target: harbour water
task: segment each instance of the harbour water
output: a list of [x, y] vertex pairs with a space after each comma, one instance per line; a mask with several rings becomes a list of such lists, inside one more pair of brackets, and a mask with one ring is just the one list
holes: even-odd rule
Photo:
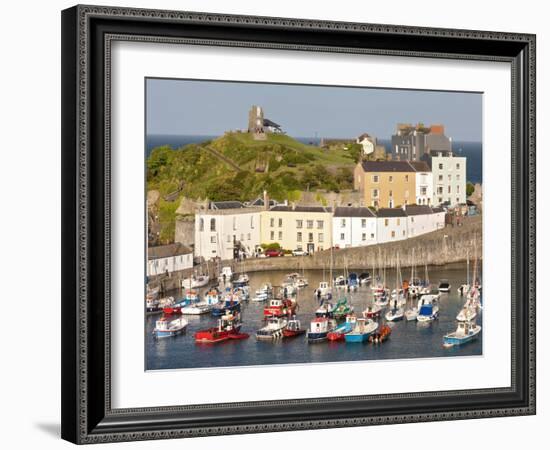
[[[189, 323], [186, 333], [171, 338], [157, 339], [151, 334], [159, 315], [146, 315], [146, 370], [165, 369], [222, 367], [291, 364], [391, 359], [427, 358], [482, 355], [482, 335], [472, 342], [459, 347], [443, 348], [443, 335], [456, 329], [456, 316], [466, 300], [458, 294], [457, 288], [466, 281], [466, 264], [428, 268], [434, 290], [442, 279], [447, 279], [451, 284], [451, 292], [441, 294], [439, 319], [429, 323], [423, 323], [402, 321], [393, 323], [391, 337], [382, 344], [333, 342], [309, 344], [304, 336], [274, 341], [256, 341], [255, 332], [264, 325], [263, 314], [264, 303], [244, 302], [241, 309], [242, 331], [251, 335], [248, 339], [227, 341], [216, 344], [196, 344], [193, 337], [196, 331], [216, 326], [216, 318], [208, 314], [200, 316], [185, 316]], [[301, 320], [303, 328], [307, 328], [319, 303], [312, 293], [323, 278], [323, 271], [305, 271], [304, 276], [309, 280], [309, 286], [300, 289], [297, 295], [298, 310], [296, 316]], [[270, 282], [274, 286], [280, 285], [287, 274], [282, 271], [249, 273], [251, 297], [264, 282]], [[358, 317], [372, 299], [370, 285], [360, 287], [356, 292], [345, 294], [353, 306]], [[387, 269], [386, 274], [386, 284], [391, 290], [395, 287], [396, 275], [394, 269]], [[410, 269], [404, 269], [401, 276], [406, 279], [410, 278]], [[183, 296], [182, 291], [169, 293], [179, 299]], [[423, 277], [424, 268], [418, 268], [418, 276]], [[477, 318], [477, 323], [482, 324], [481, 313]], [[334, 300], [340, 295], [335, 289]], [[335, 271], [334, 276], [341, 274]]]

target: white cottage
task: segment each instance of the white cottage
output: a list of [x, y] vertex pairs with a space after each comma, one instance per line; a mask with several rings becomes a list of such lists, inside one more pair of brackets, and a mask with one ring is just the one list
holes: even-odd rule
[[180, 243], [172, 244], [154, 247], [149, 247], [147, 250], [147, 276], [152, 276], [164, 274], [170, 274], [173, 272], [191, 268], [193, 267], [193, 250], [190, 248]]
[[377, 219], [375, 214], [369, 208], [363, 207], [337, 207], [335, 209], [332, 221], [333, 245], [339, 248], [345, 248], [372, 245], [377, 243]]
[[437, 230], [444, 227], [444, 212], [434, 212], [435, 210], [426, 205], [419, 206], [413, 205], [409, 205], [404, 208], [404, 211], [407, 217], [407, 236], [410, 238]]
[[260, 245], [260, 213], [263, 208], [246, 206], [237, 201], [228, 201], [224, 202], [211, 202], [208, 209], [197, 211], [195, 215], [195, 256], [208, 260], [213, 258], [232, 259], [241, 255], [254, 256]]

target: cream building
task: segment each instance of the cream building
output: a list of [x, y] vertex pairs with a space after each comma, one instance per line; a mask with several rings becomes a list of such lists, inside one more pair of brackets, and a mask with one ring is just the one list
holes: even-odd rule
[[332, 209], [319, 206], [291, 206], [279, 205], [261, 212], [261, 244], [278, 243], [283, 249], [288, 250], [302, 249], [311, 253], [330, 248], [332, 244]]

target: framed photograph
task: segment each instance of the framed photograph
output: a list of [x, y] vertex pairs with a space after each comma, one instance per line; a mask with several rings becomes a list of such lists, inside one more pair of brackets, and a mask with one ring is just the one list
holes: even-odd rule
[[62, 437], [78, 444], [535, 414], [535, 35], [91, 6], [76, 6], [62, 12], [62, 235]]

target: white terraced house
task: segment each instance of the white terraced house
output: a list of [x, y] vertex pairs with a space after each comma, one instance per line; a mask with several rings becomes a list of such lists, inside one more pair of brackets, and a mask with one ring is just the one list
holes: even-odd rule
[[246, 206], [240, 202], [234, 201], [226, 201], [224, 202], [211, 202], [207, 209], [197, 211], [195, 217], [195, 256], [202, 257], [206, 260], [215, 258], [232, 259], [242, 254], [250, 257], [255, 255], [260, 246], [260, 213], [263, 208]]
[[467, 158], [452, 156], [452, 153], [445, 157], [441, 152], [436, 156], [432, 156], [433, 192], [433, 205], [440, 205], [447, 202], [449, 206], [453, 206], [466, 203], [466, 168]]
[[375, 213], [367, 207], [337, 207], [335, 209], [332, 221], [333, 243], [335, 247], [342, 248], [355, 247], [377, 244], [377, 219]]

